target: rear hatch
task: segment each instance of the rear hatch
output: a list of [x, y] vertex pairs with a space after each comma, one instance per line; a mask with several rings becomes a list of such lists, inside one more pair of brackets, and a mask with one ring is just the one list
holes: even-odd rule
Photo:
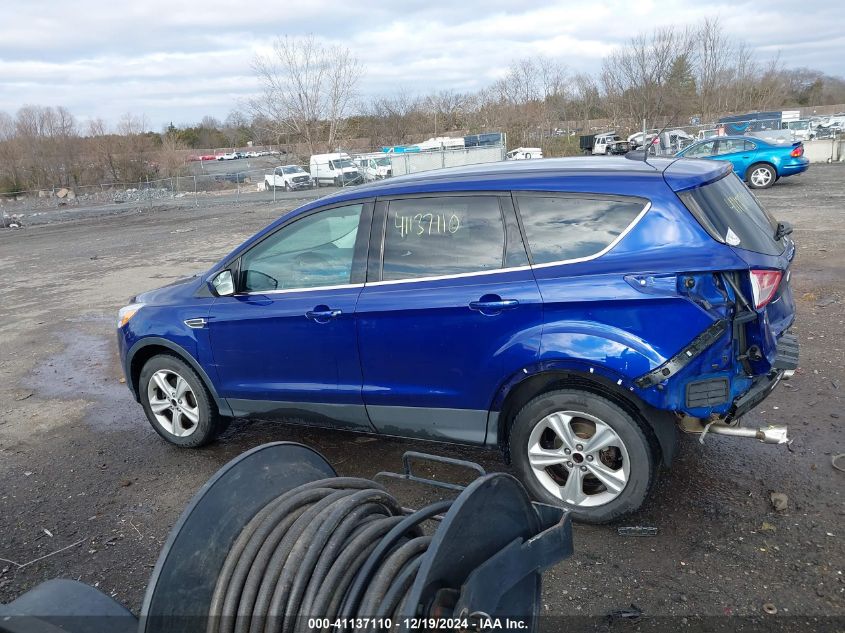
[[680, 198], [702, 226], [714, 239], [730, 247], [748, 266], [745, 270], [725, 272], [741, 295], [737, 318], [745, 320], [745, 327], [738, 332], [745, 340], [740, 341], [740, 354], [752, 374], [765, 374], [778, 367], [778, 345], [782, 340], [781, 355], [794, 345], [793, 337], [785, 334], [794, 320], [795, 308], [790, 286], [791, 264], [795, 254], [795, 245], [789, 236], [792, 228], [786, 223], [780, 223], [769, 214], [745, 185], [735, 174], [729, 172], [723, 176], [706, 184], [678, 192]]

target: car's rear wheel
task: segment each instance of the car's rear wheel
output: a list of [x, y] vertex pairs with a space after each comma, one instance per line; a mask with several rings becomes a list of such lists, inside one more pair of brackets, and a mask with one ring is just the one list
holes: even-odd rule
[[772, 186], [777, 178], [777, 173], [771, 165], [759, 163], [749, 167], [747, 180], [750, 187], [756, 189], [764, 189]]
[[153, 428], [167, 441], [180, 447], [199, 447], [212, 441], [227, 427], [227, 421], [220, 416], [206, 386], [193, 369], [180, 359], [168, 354], [153, 356], [141, 370], [138, 387], [142, 405]]
[[509, 443], [511, 456], [520, 478], [535, 498], [543, 502], [567, 507], [576, 520], [592, 523], [608, 522], [638, 509], [646, 498], [655, 480], [658, 463], [656, 445], [648, 427], [605, 398], [582, 390], [560, 390], [541, 394], [529, 402], [516, 416]]

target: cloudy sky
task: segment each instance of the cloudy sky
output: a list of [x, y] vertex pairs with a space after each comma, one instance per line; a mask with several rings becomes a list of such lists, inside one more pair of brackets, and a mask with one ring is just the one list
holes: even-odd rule
[[779, 53], [786, 66], [808, 66], [834, 75], [845, 75], [845, 39], [840, 2], [815, 0], [802, 3], [784, 0], [660, 0], [586, 1], [422, 0], [397, 0], [385, 2], [327, 2], [319, 0], [244, 2], [225, 0], [0, 0], [0, 109], [11, 114], [23, 104], [65, 105], [82, 121], [99, 116], [114, 124], [125, 112], [145, 116], [154, 130], [171, 121], [177, 124], [196, 122], [207, 114], [221, 118], [258, 89], [250, 64], [256, 53], [268, 50], [275, 36], [313, 34], [329, 42], [347, 45], [364, 61], [367, 71], [360, 89], [364, 95], [383, 94], [400, 87], [416, 93], [445, 87], [467, 92], [487, 85], [504, 73], [510, 60], [539, 54], [562, 59], [572, 71], [596, 72], [603, 56], [635, 33], [670, 24], [683, 25], [717, 15], [728, 33], [746, 40], [762, 60]]

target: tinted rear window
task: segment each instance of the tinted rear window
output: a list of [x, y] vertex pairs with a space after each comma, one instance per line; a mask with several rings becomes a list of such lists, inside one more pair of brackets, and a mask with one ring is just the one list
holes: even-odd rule
[[729, 173], [720, 180], [679, 194], [685, 205], [714, 239], [732, 246], [769, 255], [780, 255], [785, 247], [783, 240], [775, 241], [774, 237], [777, 229], [777, 221], [759, 204], [757, 200], [735, 173]]
[[517, 195], [517, 199], [520, 213], [534, 264], [542, 264], [572, 260], [595, 256], [614, 242], [645, 208], [646, 201], [638, 199], [611, 199], [574, 196]]

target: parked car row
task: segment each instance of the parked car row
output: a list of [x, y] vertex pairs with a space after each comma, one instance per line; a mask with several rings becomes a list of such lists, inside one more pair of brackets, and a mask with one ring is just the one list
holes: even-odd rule
[[382, 153], [371, 153], [352, 156], [342, 152], [312, 155], [309, 161], [308, 171], [297, 165], [287, 165], [278, 167], [270, 174], [265, 175], [265, 188], [270, 189], [283, 189], [290, 191], [327, 186], [342, 187], [385, 179], [392, 176], [392, 167], [389, 157]]
[[252, 158], [275, 155], [276, 156], [288, 153], [284, 150], [264, 150], [260, 151], [249, 151], [247, 152], [237, 151], [222, 153], [195, 155], [189, 155], [187, 159], [189, 162], [206, 161], [214, 161], [233, 160], [247, 158]]

